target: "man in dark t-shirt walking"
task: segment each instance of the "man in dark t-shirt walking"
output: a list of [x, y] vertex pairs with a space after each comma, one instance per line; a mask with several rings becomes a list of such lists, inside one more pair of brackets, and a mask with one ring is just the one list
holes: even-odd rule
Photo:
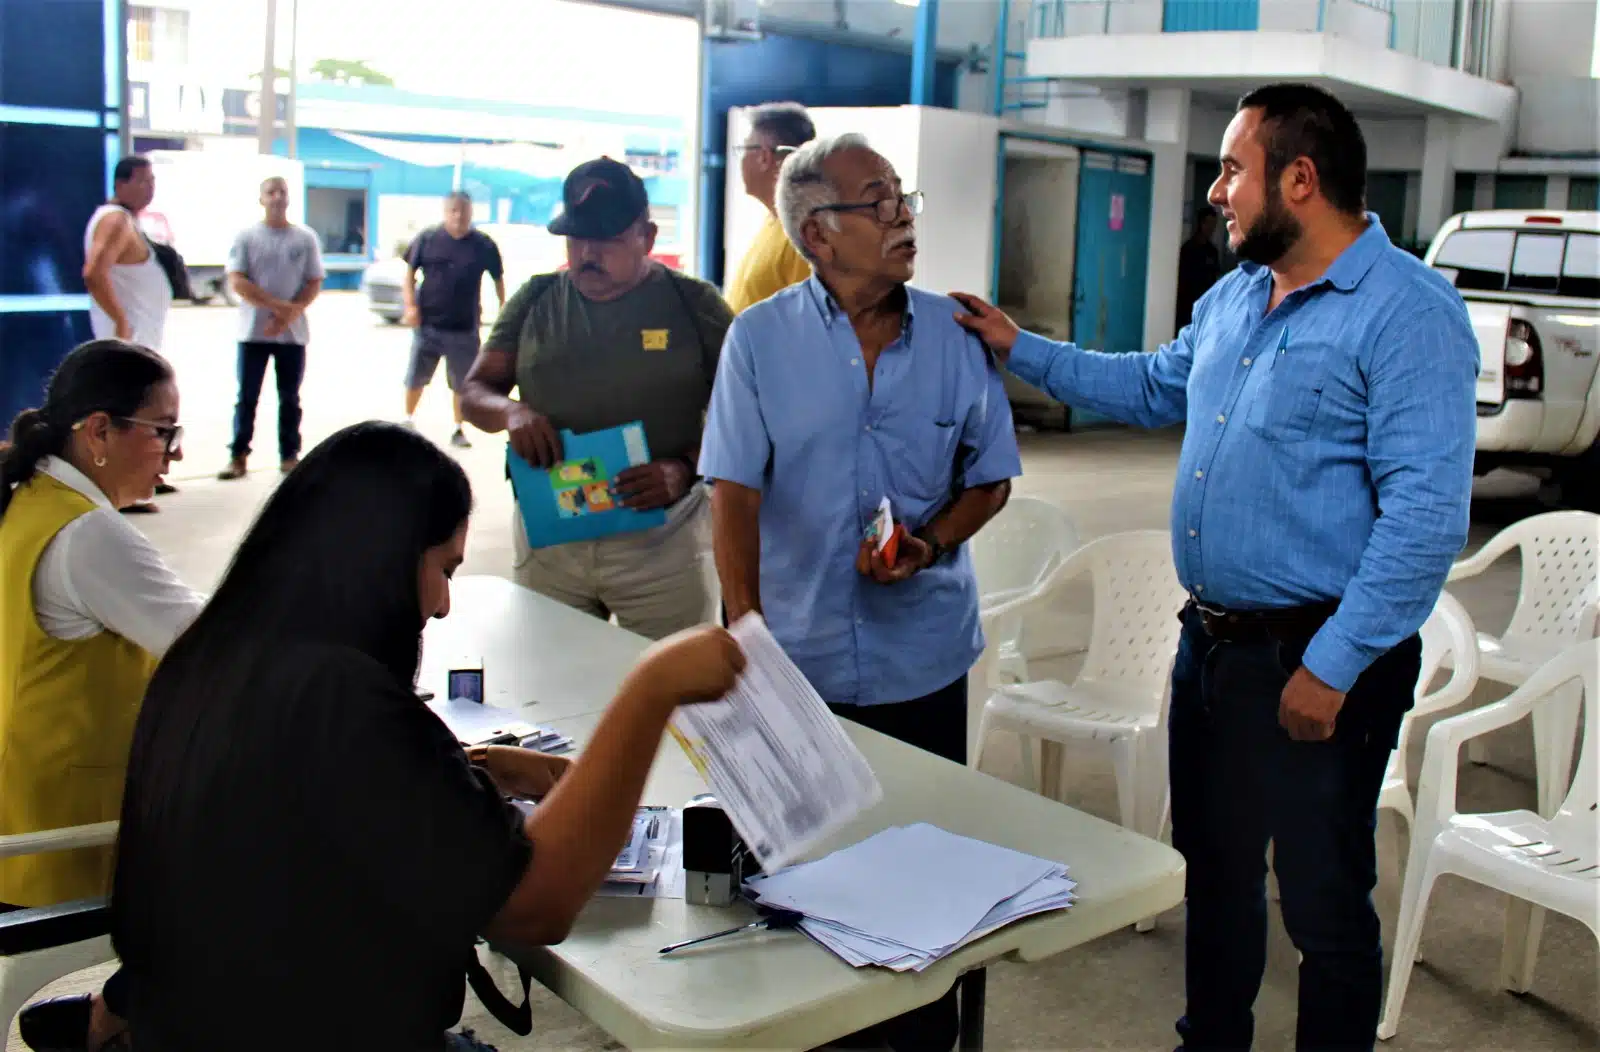
[[[443, 224], [420, 232], [406, 252], [407, 271], [402, 293], [405, 308], [403, 323], [415, 329], [406, 382], [406, 424], [414, 427], [414, 415], [424, 389], [431, 380], [441, 356], [445, 359], [447, 380], [453, 394], [455, 430], [450, 442], [459, 449], [471, 446], [464, 433], [460, 391], [479, 348], [481, 284], [485, 272], [492, 278], [501, 308], [507, 300], [500, 249], [490, 237], [472, 226], [472, 201], [465, 192], [455, 191], [445, 198]], [[418, 272], [424, 277], [420, 289], [415, 285]]]

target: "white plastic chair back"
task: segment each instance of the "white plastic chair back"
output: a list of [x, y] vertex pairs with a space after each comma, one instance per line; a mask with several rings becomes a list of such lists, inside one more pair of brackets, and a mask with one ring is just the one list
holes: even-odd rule
[[980, 663], [979, 674], [972, 679], [974, 701], [980, 705], [991, 687], [1003, 679], [1015, 682], [1028, 680], [1024, 612], [991, 616], [996, 607], [1025, 595], [1043, 583], [1051, 573], [1079, 544], [1076, 531], [1063, 509], [1049, 502], [1029, 497], [1012, 497], [1004, 508], [972, 541], [971, 553], [980, 594], [980, 606], [986, 643], [985, 660]]
[[1055, 504], [1035, 498], [1013, 496], [1002, 510], [972, 539], [971, 554], [983, 607], [988, 607], [1026, 592], [1042, 583], [1050, 572], [1078, 546], [1077, 534], [1065, 512]]
[[[1500, 975], [1503, 986], [1515, 992], [1526, 992], [1531, 986], [1545, 910], [1554, 909], [1579, 921], [1600, 937], [1600, 726], [1600, 639], [1575, 644], [1545, 663], [1509, 696], [1495, 703], [1441, 721], [1430, 728], [1418, 793], [1417, 816], [1395, 932], [1387, 997], [1377, 1036], [1386, 1040], [1396, 1033], [1413, 966], [1417, 958], [1424, 916], [1438, 876], [1453, 874], [1509, 895]], [[1486, 814], [1459, 812], [1456, 803], [1460, 745], [1521, 720], [1540, 708], [1558, 703], [1575, 690], [1582, 693], [1585, 730], [1576, 777], [1551, 819], [1524, 810]]]
[[[1479, 661], [1475, 626], [1464, 606], [1448, 592], [1442, 592], [1432, 612], [1420, 631], [1422, 646], [1421, 670], [1416, 691], [1416, 701], [1410, 716], [1451, 708], [1468, 699], [1475, 688], [1479, 675]], [[1450, 667], [1451, 677], [1437, 690], [1429, 690], [1440, 669]]]
[[1094, 618], [1088, 650], [1076, 683], [1109, 689], [1143, 701], [1151, 713], [1158, 713], [1166, 692], [1180, 626], [1178, 617], [1187, 597], [1176, 576], [1172, 560], [1170, 535], [1165, 531], [1151, 530], [1113, 534], [1088, 543], [1070, 558], [1060, 574], [1087, 561], [1092, 575], [1094, 592]]
[[1596, 605], [1600, 600], [1600, 516], [1582, 511], [1563, 511], [1532, 516], [1506, 528], [1491, 544], [1505, 537], [1508, 547], [1519, 546], [1522, 564], [1518, 602], [1502, 641], [1508, 644], [1515, 640], [1541, 644], [1554, 650], [1594, 636]]
[[[1396, 746], [1391, 754], [1376, 809], [1397, 811], [1406, 821], [1406, 832], [1395, 830], [1392, 844], [1398, 866], [1402, 869], [1409, 850], [1407, 834], [1414, 823], [1414, 808], [1406, 774], [1406, 764], [1411, 728], [1418, 717], [1454, 708], [1467, 700], [1475, 690], [1479, 676], [1479, 658], [1475, 627], [1465, 607], [1448, 592], [1443, 592], [1420, 632], [1422, 647], [1421, 665], [1413, 707], [1401, 724]], [[1439, 689], [1430, 689], [1439, 671], [1448, 668], [1450, 676]]]

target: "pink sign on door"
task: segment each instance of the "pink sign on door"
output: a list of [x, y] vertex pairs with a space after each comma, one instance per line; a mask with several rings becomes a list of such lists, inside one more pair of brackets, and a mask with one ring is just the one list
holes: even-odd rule
[[1125, 197], [1121, 194], [1111, 194], [1110, 199], [1110, 209], [1109, 226], [1111, 231], [1119, 231], [1123, 228], [1125, 215]]

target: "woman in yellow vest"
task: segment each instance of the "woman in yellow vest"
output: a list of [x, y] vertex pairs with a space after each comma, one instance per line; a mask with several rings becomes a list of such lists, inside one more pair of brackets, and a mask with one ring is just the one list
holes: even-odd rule
[[[20, 834], [118, 819], [134, 723], [156, 660], [197, 613], [204, 600], [177, 579], [148, 540], [117, 511], [150, 497], [172, 462], [181, 458], [178, 393], [171, 366], [152, 350], [112, 339], [84, 344], [68, 354], [51, 380], [43, 407], [23, 411], [12, 424], [9, 444], [0, 445], [0, 835]], [[113, 856], [111, 848], [92, 848], [0, 860], [0, 908], [41, 906], [108, 894]]]

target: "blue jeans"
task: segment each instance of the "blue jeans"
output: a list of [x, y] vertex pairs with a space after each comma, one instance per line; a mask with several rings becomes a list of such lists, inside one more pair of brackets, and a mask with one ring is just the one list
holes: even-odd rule
[[304, 345], [263, 342], [243, 342], [238, 345], [237, 367], [239, 392], [234, 419], [234, 435], [231, 451], [234, 458], [243, 459], [250, 455], [258, 402], [269, 359], [274, 363], [279, 408], [278, 435], [280, 460], [296, 458], [301, 450], [301, 409], [299, 391], [304, 374], [306, 357]]
[[464, 1029], [459, 1032], [445, 1033], [445, 1044], [446, 1052], [496, 1052], [495, 1046], [486, 1044], [478, 1040], [472, 1030]]
[[1375, 805], [1402, 716], [1411, 706], [1420, 664], [1420, 642], [1413, 636], [1376, 660], [1351, 689], [1328, 742], [1294, 742], [1277, 722], [1281, 694], [1310, 639], [1259, 638], [1231, 643], [1212, 638], [1193, 611], [1186, 613], [1174, 669], [1169, 730], [1173, 841], [1187, 863], [1186, 1014], [1177, 1024], [1186, 1051], [1249, 1049], [1253, 1036], [1253, 1005], [1264, 973], [1266, 949], [1265, 852], [1272, 842], [1285, 928], [1300, 954], [1297, 1050], [1372, 1050], [1381, 1001], [1382, 963], [1379, 920], [1370, 896], [1376, 882]]

